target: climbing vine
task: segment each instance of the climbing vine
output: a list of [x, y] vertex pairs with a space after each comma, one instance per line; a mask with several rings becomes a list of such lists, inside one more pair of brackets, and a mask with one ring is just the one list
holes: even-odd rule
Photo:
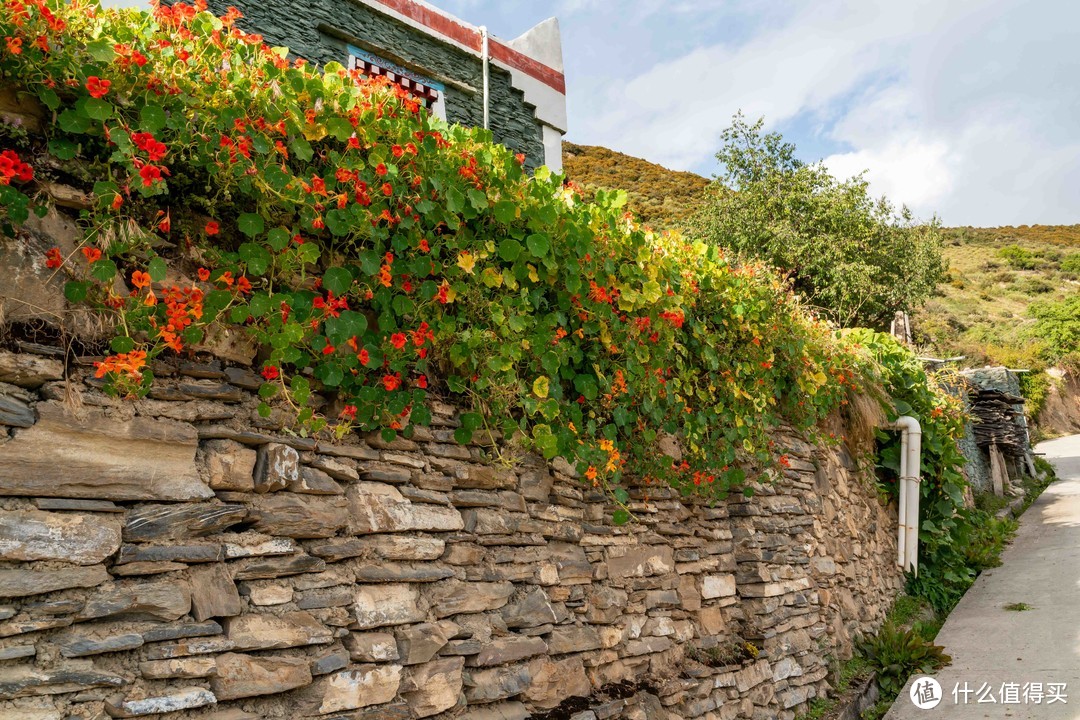
[[[7, 0], [0, 22], [2, 84], [41, 103], [44, 138], [8, 133], [0, 190], [5, 231], [10, 233], [46, 200], [32, 185], [34, 173], [92, 189], [92, 207], [81, 212], [82, 244], [73, 251], [50, 250], [48, 266], [67, 276], [67, 300], [91, 305], [114, 320], [117, 333], [96, 372], [116, 394], [143, 394], [153, 384], [152, 360], [164, 352], [187, 352], [201, 343], [213, 323], [242, 325], [261, 346], [262, 414], [282, 409], [305, 434], [381, 431], [388, 439], [429, 422], [428, 397], [449, 395], [466, 408], [454, 437], [466, 443], [478, 432], [502, 433], [550, 458], [562, 454], [590, 481], [626, 502], [619, 480], [626, 471], [670, 482], [680, 489], [720, 495], [745, 486], [745, 465], [767, 466], [784, 451], [770, 437], [781, 423], [808, 429], [831, 411], [860, 377], [861, 357], [800, 306], [791, 289], [760, 265], [734, 263], [713, 245], [642, 229], [624, 212], [625, 194], [601, 192], [585, 203], [572, 185], [542, 168], [530, 178], [522, 161], [481, 130], [446, 125], [400, 89], [330, 63], [317, 70], [236, 27], [237, 11], [216, 18], [200, 3], [155, 7], [151, 13], [102, 9], [93, 1]], [[660, 433], [677, 435], [683, 451], [678, 465], [653, 450]]]

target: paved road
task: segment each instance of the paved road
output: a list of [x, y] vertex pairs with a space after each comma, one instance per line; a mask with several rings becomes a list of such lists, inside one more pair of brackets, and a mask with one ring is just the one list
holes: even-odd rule
[[[928, 718], [1043, 720], [1080, 720], [1080, 434], [1044, 443], [1036, 449], [1054, 464], [1061, 479], [1049, 487], [1021, 519], [1020, 528], [1013, 544], [1002, 554], [1003, 566], [983, 573], [953, 611], [936, 639], [953, 658], [952, 664], [933, 675], [941, 684], [943, 699], [935, 709], [918, 709], [910, 698], [910, 681], [884, 720], [924, 720]], [[1049, 683], [1065, 684], [1066, 703], [1050, 702]], [[1011, 693], [1011, 683], [1017, 684], [1018, 702], [1002, 703], [1003, 693]], [[1034, 608], [1023, 612], [1007, 611], [1002, 607], [1012, 603], [1026, 603]], [[1042, 683], [1042, 703], [1035, 704], [1036, 694], [1030, 683]], [[973, 690], [964, 704], [964, 686]], [[1023, 692], [1025, 683], [1029, 684], [1026, 704]], [[979, 703], [980, 689], [984, 702]]]

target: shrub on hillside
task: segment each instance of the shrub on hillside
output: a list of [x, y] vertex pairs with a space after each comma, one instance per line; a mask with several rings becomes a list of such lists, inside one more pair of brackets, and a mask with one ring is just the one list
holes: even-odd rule
[[691, 225], [700, 236], [743, 257], [759, 259], [788, 273], [797, 292], [839, 324], [887, 329], [896, 311], [912, 311], [928, 299], [944, 275], [938, 222], [917, 223], [905, 207], [898, 211], [884, 199], [871, 198], [867, 181], [861, 176], [838, 182], [821, 163], [808, 165], [795, 158], [795, 148], [776, 133], [762, 134], [763, 120], [749, 125], [740, 114], [722, 135], [725, 144], [717, 154], [723, 173], [709, 188], [704, 206]]

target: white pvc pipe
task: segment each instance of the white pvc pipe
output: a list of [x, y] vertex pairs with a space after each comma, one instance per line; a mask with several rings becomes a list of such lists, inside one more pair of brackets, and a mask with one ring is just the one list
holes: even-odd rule
[[921, 426], [915, 418], [901, 415], [891, 427], [902, 431], [901, 447], [900, 508], [899, 514], [898, 549], [898, 565], [905, 570], [909, 570], [917, 576], [918, 568], [918, 540], [921, 469]]
[[486, 26], [480, 26], [479, 31], [481, 35], [482, 72], [483, 76], [482, 90], [483, 94], [483, 128], [489, 130], [489, 35]]

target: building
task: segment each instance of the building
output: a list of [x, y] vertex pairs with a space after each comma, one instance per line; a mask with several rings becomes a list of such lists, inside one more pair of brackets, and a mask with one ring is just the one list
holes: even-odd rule
[[260, 33], [269, 45], [289, 47], [293, 54], [320, 65], [333, 60], [373, 75], [385, 75], [424, 100], [432, 112], [450, 122], [479, 127], [487, 123], [496, 141], [524, 155], [529, 170], [542, 165], [561, 171], [561, 139], [567, 128], [565, 92], [559, 24], [555, 17], [544, 21], [514, 40], [505, 41], [419, 0], [211, 0], [210, 8], [220, 15], [233, 4], [245, 15], [239, 23], [246, 31]]

